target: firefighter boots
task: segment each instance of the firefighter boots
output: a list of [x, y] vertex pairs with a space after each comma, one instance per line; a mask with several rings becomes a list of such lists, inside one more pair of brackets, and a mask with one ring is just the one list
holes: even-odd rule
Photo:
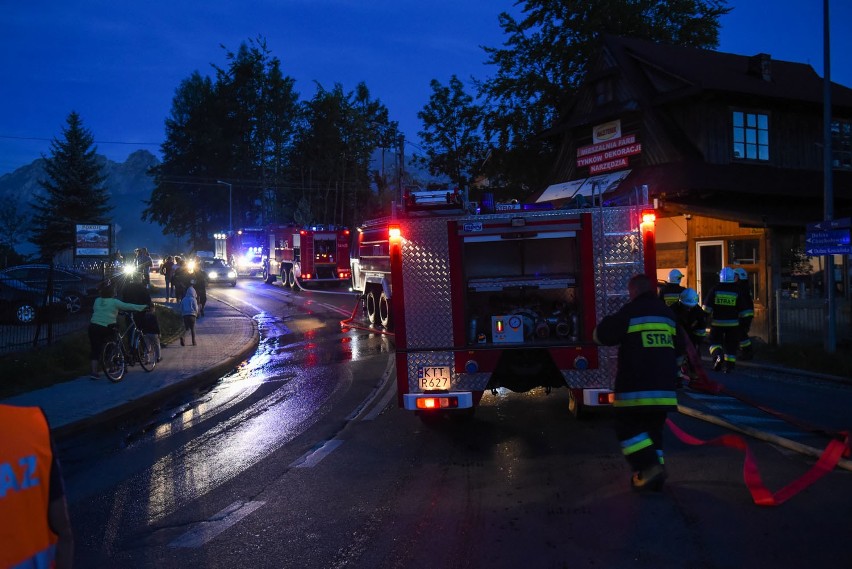
[[721, 371], [724, 360], [724, 352], [720, 349], [715, 349], [711, 355], [713, 359], [713, 367], [714, 371]]
[[666, 473], [664, 468], [661, 464], [656, 464], [639, 472], [633, 473], [631, 480], [631, 486], [635, 491], [642, 492], [652, 491], [657, 492], [662, 490], [666, 477]]

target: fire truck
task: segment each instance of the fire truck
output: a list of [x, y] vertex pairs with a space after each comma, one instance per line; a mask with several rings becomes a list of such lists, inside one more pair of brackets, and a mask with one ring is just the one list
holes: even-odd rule
[[557, 210], [528, 209], [519, 203], [486, 214], [472, 214], [463, 209], [428, 213], [419, 211], [365, 223], [360, 229], [351, 262], [354, 290], [362, 293], [365, 314], [372, 323], [394, 328], [399, 406], [418, 413], [424, 420], [444, 414], [460, 417], [471, 416], [485, 391], [503, 388], [522, 393], [537, 387], [569, 389], [569, 411], [579, 417], [592, 407], [612, 404], [617, 348], [597, 346], [591, 336], [599, 318], [618, 310], [627, 300], [627, 282], [632, 275], [642, 272], [656, 279], [653, 211], [643, 199], [639, 205]]
[[273, 284], [279, 277], [284, 284], [293, 288], [309, 283], [346, 283], [350, 280], [349, 255], [349, 230], [338, 226], [303, 226], [292, 224], [271, 225], [266, 228], [266, 236], [262, 256], [262, 274], [266, 283]]
[[234, 231], [215, 234], [215, 256], [223, 259], [236, 270], [238, 275], [249, 275], [254, 276], [262, 273], [262, 252], [266, 237], [266, 228], [245, 228]]

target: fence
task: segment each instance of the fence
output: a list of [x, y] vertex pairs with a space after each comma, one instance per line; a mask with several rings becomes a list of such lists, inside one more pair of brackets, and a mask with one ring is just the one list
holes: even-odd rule
[[[787, 299], [781, 298], [780, 291], [776, 298], [777, 316], [776, 340], [779, 345], [795, 343], [810, 344], [819, 344], [823, 342], [826, 334], [827, 317], [826, 310], [826, 301], [822, 299]], [[852, 340], [852, 317], [850, 317], [850, 300], [840, 298], [835, 300], [836, 318], [836, 337], [839, 342]]]

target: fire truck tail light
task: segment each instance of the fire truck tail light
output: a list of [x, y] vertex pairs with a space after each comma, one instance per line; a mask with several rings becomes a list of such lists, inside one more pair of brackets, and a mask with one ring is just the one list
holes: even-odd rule
[[312, 278], [312, 274], [310, 273], [303, 273], [301, 276], [302, 278], [307, 280]]
[[654, 223], [656, 219], [656, 215], [653, 211], [647, 210], [642, 212], [642, 223]]
[[401, 238], [401, 231], [399, 225], [390, 225], [388, 228], [388, 236], [390, 241], [395, 242], [399, 242]]
[[599, 405], [612, 405], [614, 401], [614, 392], [603, 392], [598, 394], [597, 398]]
[[458, 399], [455, 397], [422, 397], [417, 399], [416, 405], [418, 409], [426, 410], [437, 409], [443, 409], [458, 408]]

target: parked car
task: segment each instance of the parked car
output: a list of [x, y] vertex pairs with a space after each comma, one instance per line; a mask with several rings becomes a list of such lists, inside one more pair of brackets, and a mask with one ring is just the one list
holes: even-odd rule
[[154, 273], [159, 272], [162, 265], [163, 259], [161, 255], [151, 253], [150, 256], [152, 260], [151, 272]]
[[[68, 269], [54, 268], [53, 283], [55, 294], [60, 297], [70, 313], [76, 314], [91, 303], [97, 295], [99, 286], [102, 280], [101, 275], [86, 273]], [[50, 266], [46, 264], [28, 264], [10, 267], [0, 271], [0, 278], [7, 278], [17, 280], [32, 288], [43, 290], [47, 287], [48, 277]]]
[[233, 267], [229, 266], [222, 258], [207, 259], [201, 259], [201, 269], [207, 274], [209, 284], [227, 283], [231, 286], [236, 286], [237, 274]]
[[29, 324], [35, 322], [38, 314], [46, 310], [55, 309], [65, 312], [67, 308], [59, 296], [54, 296], [45, 308], [45, 291], [28, 286], [23, 282], [0, 275], [0, 321], [18, 324]]

